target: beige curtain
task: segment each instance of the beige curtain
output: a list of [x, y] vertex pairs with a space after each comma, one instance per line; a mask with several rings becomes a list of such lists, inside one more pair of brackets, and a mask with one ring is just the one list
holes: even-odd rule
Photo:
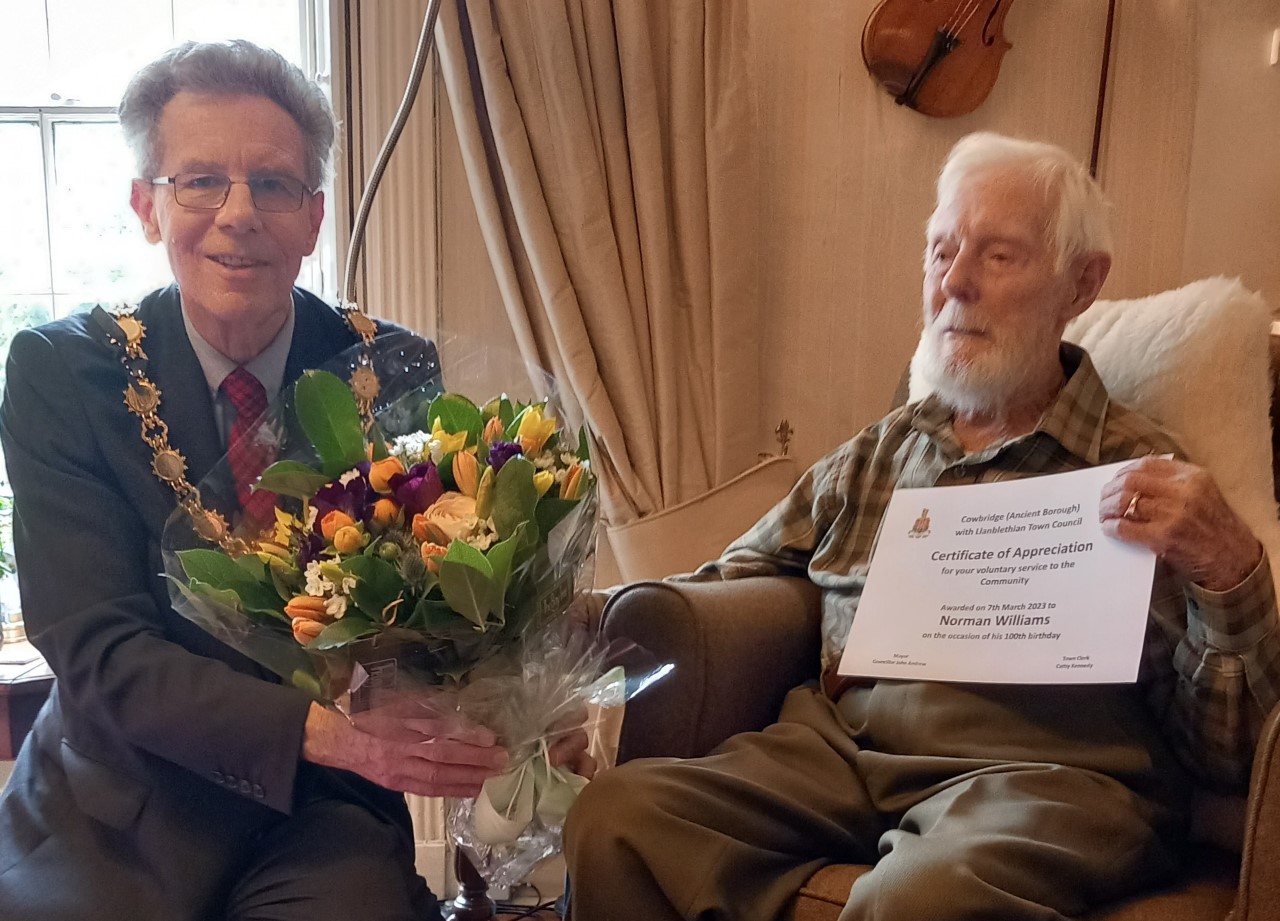
[[652, 2], [636, 0], [445, 0], [437, 30], [439, 60], [489, 256], [524, 359], [550, 370], [572, 397], [594, 436], [606, 520], [621, 525], [700, 494], [753, 464], [760, 446], [756, 257], [758, 168], [752, 143], [754, 112], [747, 72], [745, 5], [723, 0]]

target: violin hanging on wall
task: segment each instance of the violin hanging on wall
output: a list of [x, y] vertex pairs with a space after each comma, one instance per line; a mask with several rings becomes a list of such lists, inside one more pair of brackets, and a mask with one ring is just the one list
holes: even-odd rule
[[930, 116], [951, 117], [970, 113], [986, 99], [996, 81], [1003, 56], [1011, 46], [1003, 34], [1003, 23], [1013, 0], [881, 0], [869, 17], [862, 36], [862, 54], [869, 73], [894, 97], [896, 102]]

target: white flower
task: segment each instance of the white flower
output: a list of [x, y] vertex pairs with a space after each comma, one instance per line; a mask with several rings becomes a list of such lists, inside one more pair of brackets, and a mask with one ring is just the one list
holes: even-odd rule
[[327, 600], [325, 604], [325, 609], [327, 614], [335, 619], [340, 619], [345, 615], [348, 605], [348, 599], [343, 595], [335, 595]]
[[305, 573], [306, 582], [305, 590], [308, 595], [319, 597], [324, 597], [333, 593], [335, 589], [334, 584], [320, 573], [320, 560], [312, 560], [307, 566]]
[[389, 449], [391, 454], [400, 458], [407, 468], [422, 462], [424, 456], [427, 452], [428, 434], [421, 432], [414, 432], [394, 439]]

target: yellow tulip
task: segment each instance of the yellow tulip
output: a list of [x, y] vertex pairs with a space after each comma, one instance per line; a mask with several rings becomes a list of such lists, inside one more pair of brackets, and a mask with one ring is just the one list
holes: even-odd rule
[[433, 421], [431, 439], [439, 444], [441, 456], [456, 452], [462, 451], [466, 444], [467, 432], [452, 434], [445, 431], [442, 426], [438, 416]]
[[566, 473], [561, 489], [561, 497], [567, 499], [578, 499], [586, 481], [585, 470], [580, 463], [575, 462]]
[[556, 431], [556, 419], [551, 416], [544, 418], [542, 407], [538, 406], [531, 406], [522, 414], [521, 419], [517, 432], [517, 440], [526, 456], [532, 456], [541, 452], [550, 436]]
[[547, 470], [537, 472], [534, 476], [533, 482], [539, 498], [545, 495], [549, 490], [555, 481], [553, 472]]
[[467, 451], [461, 451], [454, 454], [452, 462], [452, 474], [458, 489], [462, 494], [472, 498], [476, 497], [478, 488], [479, 464], [475, 455]]
[[404, 465], [398, 457], [392, 455], [378, 461], [374, 461], [371, 465], [368, 476], [369, 483], [376, 492], [384, 496], [392, 492], [389, 482], [392, 477], [406, 472]]
[[477, 488], [475, 513], [477, 518], [484, 519], [488, 517], [492, 509], [493, 495], [493, 484], [495, 476], [492, 467], [486, 467], [482, 474]]

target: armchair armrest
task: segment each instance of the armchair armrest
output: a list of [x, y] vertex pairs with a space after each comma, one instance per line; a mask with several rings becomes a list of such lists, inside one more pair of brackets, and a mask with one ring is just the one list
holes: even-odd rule
[[1246, 821], [1239, 887], [1233, 921], [1277, 921], [1280, 917], [1280, 878], [1274, 871], [1280, 864], [1280, 705], [1268, 716], [1255, 754]]
[[711, 582], [641, 582], [626, 586], [616, 593], [604, 610], [602, 629], [607, 640], [630, 640], [659, 663], [674, 663], [673, 673], [628, 703], [621, 733], [619, 761], [657, 755], [692, 757], [702, 755], [736, 732], [759, 729], [776, 719], [786, 692], [818, 675], [820, 642], [820, 591], [806, 579], [773, 577]]

